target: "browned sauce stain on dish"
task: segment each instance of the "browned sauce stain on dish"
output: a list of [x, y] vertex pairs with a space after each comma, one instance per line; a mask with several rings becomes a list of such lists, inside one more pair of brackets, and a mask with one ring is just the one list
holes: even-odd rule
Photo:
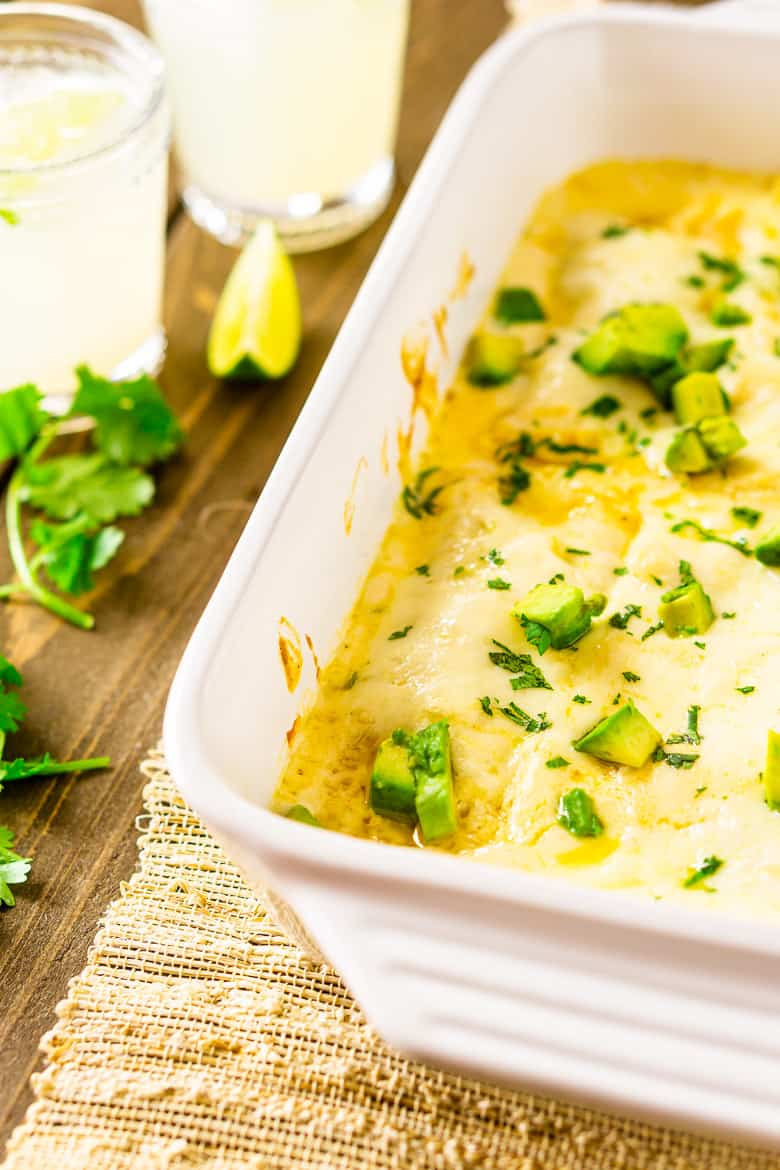
[[346, 535], [350, 535], [354, 519], [355, 509], [355, 497], [360, 476], [364, 470], [368, 469], [368, 462], [365, 456], [361, 456], [356, 466], [353, 478], [349, 496], [345, 502], [343, 512], [343, 522]]
[[442, 355], [446, 358], [449, 352], [446, 334], [446, 326], [448, 318], [448, 309], [446, 305], [441, 305], [432, 313], [432, 319], [442, 353]]
[[449, 301], [452, 302], [463, 298], [467, 293], [476, 271], [475, 266], [465, 250], [461, 255], [455, 284], [452, 289], [449, 295]]
[[303, 653], [300, 636], [295, 628], [287, 618], [283, 616], [279, 619], [279, 631], [278, 640], [279, 652], [284, 672], [287, 689], [291, 694], [295, 691], [300, 681], [303, 663]]
[[309, 634], [305, 634], [305, 640], [311, 654], [317, 681], [319, 682], [321, 673], [321, 669], [312, 638]]
[[421, 411], [429, 420], [433, 417], [438, 401], [438, 386], [435, 372], [427, 365], [430, 337], [418, 328], [406, 334], [402, 340], [400, 357], [404, 376], [412, 391], [412, 401], [409, 419], [407, 426], [398, 428], [397, 436], [398, 444], [398, 468], [403, 480], [407, 480], [411, 473], [411, 462], [410, 458], [416, 414]]
[[300, 727], [300, 716], [296, 716], [291, 726], [286, 733], [286, 737], [289, 747], [291, 747], [295, 737]]

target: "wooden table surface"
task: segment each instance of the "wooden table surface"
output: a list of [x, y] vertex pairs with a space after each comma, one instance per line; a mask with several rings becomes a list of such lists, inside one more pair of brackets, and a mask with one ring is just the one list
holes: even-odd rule
[[[29, 721], [13, 743], [20, 753], [37, 754], [46, 748], [63, 758], [109, 753], [115, 762], [111, 772], [73, 780], [29, 782], [4, 791], [0, 821], [18, 831], [18, 848], [35, 859], [29, 883], [17, 889], [17, 908], [0, 914], [0, 1051], [4, 1065], [0, 1101], [0, 1150], [31, 1099], [27, 1083], [38, 1061], [37, 1045], [70, 978], [82, 968], [101, 913], [136, 865], [136, 818], [141, 810], [140, 760], [159, 737], [165, 700], [178, 660], [328, 351], [405, 189], [450, 99], [471, 63], [496, 36], [505, 19], [501, 0], [414, 0], [398, 155], [400, 180], [391, 206], [378, 223], [355, 240], [328, 251], [295, 259], [305, 316], [305, 345], [294, 373], [273, 389], [233, 389], [216, 383], [205, 369], [204, 346], [213, 306], [235, 255], [195, 228], [172, 197], [169, 230], [165, 319], [170, 347], [161, 380], [170, 401], [183, 420], [188, 437], [185, 453], [161, 471], [157, 502], [144, 516], [126, 523], [126, 545], [112, 567], [104, 571], [93, 605], [98, 627], [89, 634], [68, 627], [37, 608], [19, 604], [1, 609], [2, 651], [23, 670]], [[141, 25], [137, 0], [101, 0], [92, 6]], [[7, 581], [10, 566], [3, 563], [0, 572]]]

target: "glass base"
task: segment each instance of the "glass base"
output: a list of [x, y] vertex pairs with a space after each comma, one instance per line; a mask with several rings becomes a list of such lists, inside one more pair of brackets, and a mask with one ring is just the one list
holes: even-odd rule
[[340, 197], [325, 198], [313, 193], [291, 196], [284, 205], [272, 204], [249, 207], [229, 204], [211, 196], [195, 185], [186, 185], [183, 191], [183, 199], [193, 221], [227, 245], [240, 245], [248, 239], [262, 219], [272, 218], [288, 252], [305, 252], [329, 247], [350, 238], [363, 230], [377, 218], [387, 205], [394, 185], [395, 167], [392, 157], [386, 157], [376, 164], [351, 188]]

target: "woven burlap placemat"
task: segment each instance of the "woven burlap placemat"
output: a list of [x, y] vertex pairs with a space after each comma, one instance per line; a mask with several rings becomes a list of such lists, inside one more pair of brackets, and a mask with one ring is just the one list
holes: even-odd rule
[[780, 1158], [674, 1133], [447, 1074], [408, 1061], [388, 1049], [371, 1029], [334, 972], [304, 956], [268, 917], [263, 906], [175, 790], [160, 754], [143, 764], [147, 779], [139, 868], [106, 913], [84, 971], [72, 981], [54, 1029], [42, 1040], [46, 1066], [34, 1079], [36, 1101], [10, 1141], [5, 1170], [122, 1170], [126, 1168], [299, 1170], [780, 1170]]

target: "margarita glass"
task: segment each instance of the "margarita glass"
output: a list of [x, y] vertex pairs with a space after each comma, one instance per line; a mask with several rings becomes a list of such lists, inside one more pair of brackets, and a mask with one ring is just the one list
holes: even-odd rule
[[241, 242], [263, 217], [271, 216], [290, 251], [320, 247], [351, 236], [371, 222], [386, 205], [395, 178], [393, 161], [410, 0], [187, 0], [185, 18], [180, 0], [144, 0], [149, 27], [166, 60], [177, 151], [184, 178], [184, 200], [194, 220], [226, 242]]
[[74, 367], [85, 362], [103, 374], [120, 377], [158, 368], [166, 346], [161, 321], [169, 118], [163, 90], [164, 71], [160, 55], [143, 36], [116, 20], [82, 8], [52, 4], [17, 3], [0, 9], [0, 298], [0, 390], [32, 381], [44, 392], [67, 392], [75, 387]]

